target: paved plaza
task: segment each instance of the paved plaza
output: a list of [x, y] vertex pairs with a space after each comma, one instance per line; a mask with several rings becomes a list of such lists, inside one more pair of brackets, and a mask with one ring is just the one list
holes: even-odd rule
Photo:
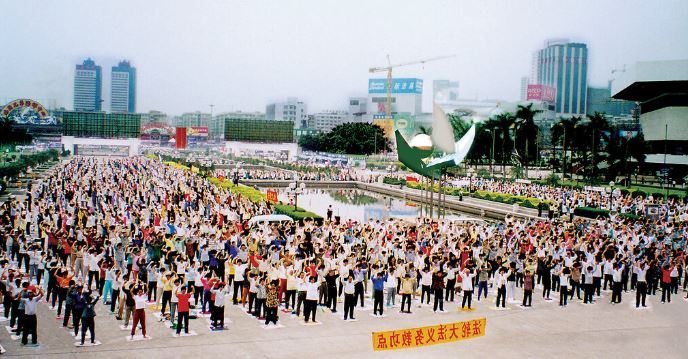
[[[671, 303], [661, 304], [658, 296], [649, 296], [648, 309], [634, 309], [634, 292], [625, 293], [623, 304], [609, 304], [610, 292], [604, 292], [594, 305], [585, 305], [576, 299], [565, 308], [559, 307], [557, 295], [550, 301], [543, 301], [538, 290], [532, 308], [524, 309], [515, 303], [507, 303], [507, 310], [495, 310], [493, 292], [486, 301], [474, 302], [475, 311], [468, 313], [459, 311], [456, 303], [445, 303], [448, 313], [433, 313], [431, 305], [419, 308], [416, 301], [412, 308], [413, 314], [400, 314], [397, 308], [387, 309], [385, 318], [372, 317], [370, 297], [366, 299], [366, 310], [355, 310], [356, 322], [345, 322], [325, 309], [318, 310], [317, 318], [323, 325], [305, 326], [302, 319], [280, 312], [280, 323], [284, 328], [266, 330], [260, 323], [229, 302], [226, 312], [229, 330], [222, 332], [210, 332], [206, 318], [191, 319], [190, 327], [198, 336], [173, 338], [172, 330], [156, 320], [152, 310], [147, 310], [148, 341], [129, 342], [125, 339], [129, 332], [120, 330], [119, 323], [99, 304], [96, 320], [96, 338], [102, 342], [101, 346], [77, 348], [69, 332], [55, 318], [55, 313], [45, 304], [39, 305], [39, 348], [22, 347], [17, 340], [11, 340], [6, 330], [1, 331], [0, 340], [7, 351], [3, 356], [12, 357], [88, 358], [189, 358], [194, 357], [269, 358], [290, 358], [417, 357], [555, 358], [650, 358], [685, 358], [688, 348], [685, 334], [688, 329], [688, 302], [681, 298], [686, 294], [681, 292]], [[486, 336], [474, 339], [420, 348], [381, 352], [372, 352], [371, 332], [401, 329], [480, 318], [487, 317]], [[339, 302], [339, 316], [343, 312]]]

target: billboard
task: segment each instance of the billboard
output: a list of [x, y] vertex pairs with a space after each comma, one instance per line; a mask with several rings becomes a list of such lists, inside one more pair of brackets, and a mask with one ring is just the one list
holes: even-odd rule
[[189, 137], [208, 137], [208, 127], [187, 127], [186, 130], [186, 135]]
[[527, 90], [527, 100], [537, 100], [549, 102], [554, 102], [556, 94], [556, 89], [552, 87], [543, 85], [535, 84], [537, 85], [528, 85]]
[[[416, 78], [396, 78], [392, 80], [392, 94], [422, 94], [423, 86], [423, 80]], [[375, 79], [369, 79], [368, 92], [370, 94], [386, 94], [387, 90], [387, 78], [377, 78]]]

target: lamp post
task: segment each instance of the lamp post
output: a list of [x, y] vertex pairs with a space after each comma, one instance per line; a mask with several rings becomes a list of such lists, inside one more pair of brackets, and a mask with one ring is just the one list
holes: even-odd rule
[[490, 164], [491, 177], [494, 177], [494, 168], [495, 162], [494, 164], [495, 156], [494, 158], [495, 146], [495, 139], [496, 131], [493, 129], [488, 129], [492, 136], [491, 161]]
[[303, 193], [306, 187], [304, 182], [298, 183], [298, 177], [295, 177], [295, 181], [290, 183], [289, 185], [288, 192], [294, 196], [294, 208], [295, 212], [297, 210], [298, 196], [298, 195]]
[[609, 203], [609, 210], [611, 213], [612, 209], [613, 197], [615, 183], [614, 181], [610, 181], [609, 184], [610, 188]]

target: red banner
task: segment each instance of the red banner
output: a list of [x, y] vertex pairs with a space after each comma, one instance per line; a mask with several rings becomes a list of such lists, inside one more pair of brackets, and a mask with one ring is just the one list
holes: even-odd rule
[[186, 127], [177, 127], [176, 130], [176, 134], [175, 138], [176, 148], [179, 149], [185, 149], [187, 145], [186, 131]]
[[267, 200], [271, 202], [278, 202], [277, 193], [276, 191], [272, 190], [268, 190], [267, 193]]
[[406, 176], [406, 182], [418, 182], [418, 179], [412, 176]]

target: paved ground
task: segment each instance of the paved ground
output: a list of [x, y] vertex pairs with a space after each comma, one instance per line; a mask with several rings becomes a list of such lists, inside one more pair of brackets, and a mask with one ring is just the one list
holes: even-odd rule
[[[281, 329], [265, 330], [260, 323], [230, 304], [225, 315], [231, 319], [228, 332], [210, 332], [205, 318], [192, 320], [190, 326], [199, 335], [191, 337], [172, 338], [172, 331], [156, 320], [151, 311], [147, 315], [149, 335], [153, 338], [149, 341], [127, 342], [128, 332], [119, 330], [119, 323], [99, 305], [96, 321], [96, 337], [103, 345], [77, 349], [70, 334], [54, 319], [55, 315], [44, 303], [39, 308], [39, 348], [21, 347], [18, 341], [12, 341], [4, 327], [0, 331], [0, 341], [7, 351], [3, 356], [20, 357], [82, 358], [188, 358], [192, 357], [273, 358], [329, 357], [334, 358], [371, 357], [428, 357], [549, 358], [599, 358], [606, 357], [645, 358], [655, 356], [663, 358], [687, 358], [688, 302], [682, 299], [683, 292], [669, 304], [661, 304], [656, 296], [649, 299], [649, 309], [635, 311], [630, 292], [624, 296], [624, 303], [616, 305], [608, 304], [610, 293], [603, 293], [603, 297], [593, 305], [584, 305], [575, 299], [567, 308], [560, 308], [557, 301], [546, 302], [537, 297], [531, 309], [523, 309], [516, 304], [507, 304], [508, 310], [500, 311], [493, 309], [494, 297], [476, 304], [477, 310], [471, 313], [458, 312], [456, 304], [447, 303], [448, 314], [434, 314], [431, 307], [418, 308], [415, 303], [412, 315], [399, 314], [397, 308], [387, 311], [387, 318], [373, 318], [370, 311], [356, 311], [357, 322], [344, 322], [326, 310], [319, 310], [316, 317], [324, 324], [316, 326], [303, 326], [302, 320], [280, 312]], [[480, 338], [422, 348], [400, 350], [392, 352], [372, 352], [371, 332], [462, 321], [487, 316], [486, 336]]]

